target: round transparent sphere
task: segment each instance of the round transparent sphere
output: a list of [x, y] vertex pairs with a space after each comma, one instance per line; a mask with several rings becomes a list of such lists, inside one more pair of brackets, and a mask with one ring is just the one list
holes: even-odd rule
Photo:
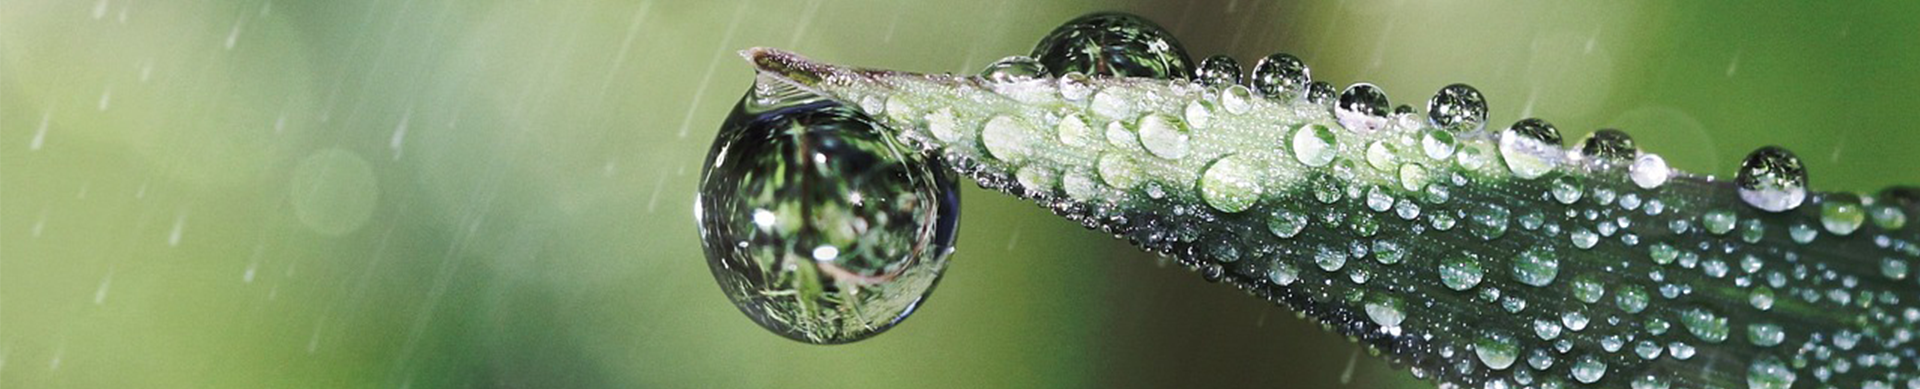
[[953, 247], [959, 205], [955, 181], [938, 164], [892, 139], [887, 130], [856, 109], [824, 99], [758, 96], [751, 91], [726, 119], [711, 149], [696, 198], [696, 219], [712, 274], [727, 297], [754, 322], [777, 334], [807, 343], [832, 344], [856, 341], [882, 332], [901, 322], [919, 306], [942, 275]]

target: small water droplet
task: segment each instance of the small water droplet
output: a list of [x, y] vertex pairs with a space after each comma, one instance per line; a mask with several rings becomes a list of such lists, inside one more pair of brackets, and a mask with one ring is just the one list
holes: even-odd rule
[[1307, 85], [1304, 95], [1308, 102], [1325, 107], [1330, 107], [1334, 104], [1335, 91], [1332, 84], [1322, 81], [1313, 81]]
[[1212, 122], [1213, 112], [1212, 103], [1205, 100], [1193, 100], [1185, 107], [1184, 114], [1184, 118], [1185, 122], [1194, 128], [1209, 128]]
[[1785, 335], [1785, 331], [1780, 325], [1769, 323], [1755, 323], [1748, 326], [1748, 338], [1751, 343], [1756, 346], [1767, 347], [1778, 345], [1784, 340]]
[[1332, 162], [1338, 152], [1337, 138], [1333, 131], [1325, 125], [1311, 123], [1300, 126], [1291, 137], [1291, 144], [1296, 160], [1303, 164], [1312, 167], [1324, 166]]
[[1000, 83], [1010, 83], [1028, 81], [1047, 75], [1045, 67], [1032, 57], [1015, 55], [1003, 58], [990, 64], [981, 72], [980, 76], [990, 81]]
[[1737, 174], [1735, 181], [1741, 199], [1753, 207], [1771, 212], [1781, 212], [1796, 208], [1804, 202], [1807, 194], [1807, 174], [1799, 159], [1793, 154], [1785, 149], [1773, 146], [1767, 146], [1756, 150], [1749, 154], [1743, 162]]
[[1406, 256], [1406, 250], [1399, 244], [1391, 240], [1382, 239], [1374, 242], [1372, 246], [1376, 261], [1385, 265], [1393, 265], [1398, 263]]
[[1421, 192], [1428, 184], [1429, 178], [1426, 167], [1417, 163], [1411, 163], [1400, 166], [1399, 175], [1403, 189], [1412, 192]]
[[1558, 254], [1549, 248], [1536, 247], [1521, 253], [1515, 260], [1514, 267], [1514, 274], [1515, 280], [1525, 284], [1537, 287], [1544, 287], [1548, 285], [1556, 278], [1559, 269]]
[[1140, 77], [1164, 79], [1188, 79], [1192, 73], [1192, 62], [1186, 50], [1173, 35], [1153, 22], [1135, 15], [1113, 12], [1101, 12], [1084, 15], [1064, 23], [1038, 42], [1031, 55], [1056, 76], [1071, 72], [1110, 77]]
[[1775, 301], [1775, 292], [1770, 288], [1762, 286], [1754, 289], [1749, 294], [1748, 300], [1750, 305], [1756, 309], [1763, 311], [1770, 310]]
[[1580, 150], [1583, 157], [1610, 165], [1620, 164], [1634, 159], [1638, 151], [1633, 141], [1629, 135], [1620, 130], [1608, 128], [1595, 131], [1582, 141]]
[[1333, 114], [1337, 121], [1348, 130], [1364, 134], [1376, 131], [1386, 126], [1389, 103], [1386, 93], [1375, 85], [1367, 83], [1358, 83], [1348, 87], [1339, 94], [1338, 101]]
[[1303, 95], [1311, 80], [1310, 69], [1298, 58], [1288, 54], [1277, 53], [1266, 56], [1256, 63], [1250, 80], [1253, 87], [1260, 95], [1287, 101]]
[[1603, 297], [1605, 293], [1605, 287], [1598, 279], [1591, 275], [1582, 275], [1575, 278], [1571, 283], [1573, 290], [1573, 296], [1580, 301], [1591, 304], [1599, 302]]
[[1089, 76], [1080, 72], [1067, 72], [1058, 77], [1056, 87], [1063, 99], [1070, 101], [1080, 101], [1085, 99], [1092, 95], [1095, 89]]
[[1906, 222], [1906, 214], [1899, 207], [1891, 205], [1876, 205], [1869, 211], [1869, 215], [1876, 225], [1886, 230], [1897, 230], [1903, 228]]
[[1737, 217], [1732, 211], [1721, 209], [1717, 209], [1705, 213], [1701, 218], [1702, 226], [1709, 232], [1716, 235], [1723, 235], [1731, 231], [1734, 227], [1737, 221]]
[[1345, 251], [1338, 248], [1322, 247], [1318, 251], [1315, 260], [1316, 265], [1325, 271], [1332, 272], [1340, 270], [1347, 263], [1348, 255]]
[[1544, 120], [1529, 118], [1520, 121], [1501, 132], [1499, 140], [1500, 153], [1514, 176], [1524, 179], [1536, 178], [1554, 170], [1558, 160], [1554, 156], [1559, 155], [1562, 139], [1556, 127]]
[[1456, 132], [1483, 130], [1487, 121], [1488, 106], [1483, 96], [1474, 88], [1465, 84], [1452, 84], [1441, 89], [1427, 102], [1428, 122], [1436, 128]]
[[1221, 212], [1234, 213], [1243, 211], [1253, 206], [1259, 199], [1262, 194], [1258, 172], [1250, 160], [1236, 154], [1223, 157], [1210, 164], [1202, 174], [1199, 185], [1202, 196], [1208, 205]]
[[1821, 203], [1820, 219], [1823, 226], [1827, 231], [1836, 235], [1844, 236], [1849, 235], [1863, 225], [1866, 217], [1865, 212], [1854, 195], [1843, 193], [1829, 194]]
[[1270, 282], [1282, 286], [1288, 286], [1299, 280], [1298, 269], [1293, 264], [1285, 262], [1279, 262], [1269, 271], [1267, 276]]
[[1475, 236], [1483, 240], [1491, 240], [1496, 239], [1504, 235], [1508, 229], [1510, 221], [1510, 211], [1500, 205], [1493, 205], [1482, 208], [1476, 208], [1469, 211], [1468, 224], [1468, 231]]
[[1243, 74], [1240, 64], [1232, 56], [1222, 55], [1214, 55], [1201, 60], [1195, 74], [1195, 80], [1204, 85], [1214, 87], [1223, 87], [1238, 84], [1242, 78]]
[[1056, 133], [1061, 143], [1072, 146], [1092, 146], [1097, 144], [1097, 139], [1095, 131], [1082, 115], [1075, 113], [1063, 117], [1056, 126]]

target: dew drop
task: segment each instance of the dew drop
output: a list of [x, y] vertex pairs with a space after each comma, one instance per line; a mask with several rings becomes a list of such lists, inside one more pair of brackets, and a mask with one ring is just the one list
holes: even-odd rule
[[1248, 113], [1251, 109], [1253, 98], [1252, 93], [1247, 87], [1240, 85], [1232, 85], [1222, 90], [1219, 97], [1222, 108], [1227, 112], [1238, 115]]
[[1643, 288], [1634, 285], [1622, 286], [1616, 296], [1615, 301], [1618, 307], [1623, 311], [1631, 314], [1640, 312], [1646, 308], [1649, 298], [1648, 294]]
[[1491, 240], [1496, 239], [1504, 235], [1508, 229], [1510, 221], [1510, 211], [1500, 205], [1492, 205], [1482, 208], [1476, 208], [1469, 211], [1468, 223], [1468, 231], [1473, 235], [1483, 240]]
[[1821, 202], [1820, 219], [1823, 226], [1827, 231], [1836, 235], [1844, 236], [1849, 235], [1862, 226], [1865, 220], [1865, 212], [1854, 195], [1843, 193], [1830, 195]]
[[1250, 81], [1254, 89], [1261, 95], [1287, 101], [1302, 95], [1306, 91], [1311, 80], [1310, 69], [1298, 58], [1288, 54], [1276, 53], [1267, 56], [1258, 61], [1253, 70]]
[[998, 83], [1010, 83], [1028, 81], [1047, 75], [1045, 68], [1041, 63], [1031, 57], [1015, 55], [1003, 58], [990, 64], [982, 71], [980, 75], [990, 81]]
[[1335, 118], [1346, 129], [1362, 134], [1374, 132], [1386, 126], [1389, 103], [1386, 93], [1375, 85], [1367, 83], [1358, 83], [1348, 87], [1339, 94], [1338, 101], [1334, 111]]
[[1406, 315], [1402, 307], [1401, 300], [1384, 293], [1375, 293], [1369, 295], [1364, 306], [1364, 311], [1373, 322], [1383, 327], [1397, 327], [1406, 319]]
[[1063, 117], [1056, 126], [1056, 134], [1063, 144], [1074, 146], [1091, 146], [1097, 144], [1097, 137], [1095, 131], [1082, 115], [1075, 113]]
[[1754, 289], [1749, 293], [1748, 300], [1750, 305], [1756, 309], [1763, 311], [1770, 310], [1775, 301], [1775, 292], [1770, 288], [1762, 286]]
[[1576, 381], [1587, 384], [1591, 384], [1596, 382], [1603, 378], [1607, 371], [1607, 363], [1593, 355], [1584, 355], [1575, 360], [1571, 367], [1571, 375]]
[[1318, 267], [1325, 271], [1332, 272], [1340, 270], [1347, 263], [1348, 255], [1345, 251], [1338, 248], [1321, 247], [1315, 257], [1315, 262]]
[[1557, 201], [1563, 204], [1572, 204], [1578, 201], [1583, 195], [1583, 186], [1576, 176], [1563, 175], [1555, 178], [1549, 184], [1551, 194]]
[[1582, 275], [1577, 277], [1572, 281], [1573, 295], [1577, 300], [1590, 304], [1597, 303], [1603, 298], [1605, 291], [1604, 285], [1592, 275]]
[[927, 114], [924, 118], [927, 130], [937, 139], [948, 142], [954, 142], [959, 140], [963, 137], [956, 117], [951, 108], [944, 107]]
[[1137, 124], [1140, 142], [1147, 151], [1158, 157], [1169, 159], [1177, 159], [1184, 158], [1190, 151], [1188, 130], [1183, 122], [1164, 114], [1155, 113], [1146, 115], [1139, 119]]
[[1293, 264], [1285, 262], [1280, 262], [1270, 269], [1267, 276], [1270, 282], [1282, 286], [1288, 286], [1299, 280], [1298, 269]]
[[1121, 189], [1131, 189], [1143, 179], [1143, 174], [1136, 163], [1128, 156], [1116, 153], [1108, 153], [1101, 156], [1096, 164], [1099, 176], [1107, 185]]
[[1307, 85], [1304, 95], [1309, 103], [1315, 104], [1326, 107], [1330, 107], [1334, 104], [1335, 91], [1330, 83], [1322, 81], [1313, 81]]
[[1422, 148], [1426, 156], [1432, 159], [1443, 161], [1450, 157], [1454, 154], [1456, 147], [1456, 140], [1453, 134], [1447, 131], [1435, 129], [1424, 131], [1421, 142]]
[[1428, 122], [1436, 128], [1454, 132], [1477, 131], [1484, 129], [1487, 120], [1488, 106], [1484, 98], [1478, 90], [1466, 84], [1452, 84], [1441, 89], [1427, 102]]
[[1479, 285], [1484, 275], [1478, 260], [1474, 258], [1471, 254], [1462, 252], [1443, 261], [1439, 266], [1438, 273], [1443, 284], [1449, 288], [1458, 291], [1464, 291]]
[[1896, 206], [1888, 205], [1879, 205], [1874, 207], [1870, 210], [1869, 215], [1876, 225], [1886, 230], [1897, 230], [1903, 228], [1906, 222], [1906, 213]]
[[1723, 235], [1731, 231], [1737, 222], [1737, 217], [1732, 211], [1721, 209], [1717, 209], [1708, 212], [1701, 216], [1701, 220], [1702, 226], [1709, 232], [1716, 235]]
[[1778, 359], [1770, 355], [1761, 355], [1755, 357], [1749, 367], [1746, 381], [1750, 389], [1784, 389], [1792, 387], [1797, 375], [1785, 364]]
[[1309, 218], [1303, 214], [1284, 209], [1277, 209], [1270, 216], [1268, 220], [1268, 227], [1270, 232], [1276, 236], [1283, 238], [1291, 238], [1299, 234], [1309, 222]]
[[1079, 72], [1067, 72], [1059, 76], [1056, 87], [1063, 99], [1070, 101], [1080, 101], [1088, 98], [1095, 90], [1090, 77], [1083, 73]]
[[1537, 287], [1544, 287], [1550, 284], [1557, 276], [1559, 269], [1558, 255], [1551, 249], [1536, 247], [1521, 253], [1514, 261], [1514, 278], [1521, 283]]
[[1199, 185], [1202, 196], [1208, 205], [1221, 212], [1234, 213], [1243, 211], [1253, 206], [1259, 199], [1262, 193], [1258, 171], [1248, 159], [1235, 154], [1222, 157], [1210, 164], [1202, 174]]
[[1621, 164], [1634, 159], [1638, 151], [1633, 141], [1629, 135], [1620, 130], [1608, 128], [1598, 130], [1590, 134], [1582, 141], [1580, 150], [1583, 157], [1610, 165]]
[[1426, 167], [1417, 163], [1411, 163], [1400, 166], [1399, 175], [1403, 189], [1412, 192], [1419, 192], [1428, 185], [1429, 178]]
[[1338, 151], [1337, 140], [1336, 136], [1331, 129], [1324, 125], [1313, 123], [1300, 126], [1291, 137], [1291, 144], [1296, 160], [1305, 165], [1312, 167], [1324, 166], [1332, 162]]
[[1563, 140], [1556, 128], [1544, 120], [1530, 118], [1519, 121], [1500, 133], [1499, 149], [1510, 171], [1518, 178], [1529, 179], [1540, 177], [1553, 170], [1558, 161], [1553, 157], [1558, 154]]
[[1519, 352], [1518, 339], [1507, 333], [1496, 330], [1488, 330], [1475, 343], [1475, 353], [1478, 359], [1489, 368], [1495, 370], [1504, 370], [1513, 365], [1517, 358]]
[[1391, 240], [1382, 239], [1374, 242], [1372, 247], [1376, 261], [1385, 265], [1393, 265], [1398, 263], [1404, 259], [1407, 252], [1401, 245]]
[[1748, 326], [1748, 339], [1753, 345], [1763, 347], [1769, 347], [1779, 345], [1784, 339], [1785, 335], [1785, 331], [1780, 325], [1769, 323], [1755, 323]]
[[1113, 12], [1099, 12], [1078, 17], [1059, 26], [1038, 42], [1032, 54], [1048, 71], [1056, 75], [1072, 72], [1111, 77], [1139, 77], [1163, 79], [1188, 79], [1192, 73], [1192, 61], [1182, 45], [1173, 35], [1153, 22], [1135, 15]]
[[1728, 337], [1730, 330], [1728, 319], [1704, 308], [1695, 307], [1680, 312], [1680, 323], [1699, 339], [1712, 343], [1721, 343]]
[[980, 134], [982, 143], [990, 155], [996, 158], [1004, 160], [1018, 160], [1024, 158], [1031, 152], [1030, 147], [1036, 143], [1032, 138], [1032, 130], [1023, 120], [1012, 116], [1002, 115], [988, 120]]
[[1389, 172], [1394, 171], [1398, 164], [1398, 158], [1393, 147], [1385, 141], [1376, 141], [1369, 144], [1367, 148], [1366, 158], [1370, 166], [1380, 170]]
[[1214, 87], [1224, 87], [1238, 84], [1243, 76], [1242, 68], [1238, 62], [1230, 56], [1224, 55], [1215, 55], [1203, 59], [1199, 64], [1195, 74], [1195, 80], [1203, 85]]
[[1202, 100], [1193, 100], [1185, 107], [1184, 114], [1184, 120], [1190, 125], [1195, 128], [1209, 128], [1212, 122], [1213, 112], [1212, 103]]
[[[894, 140], [883, 127], [857, 110], [815, 98], [760, 98], [749, 92], [723, 124], [702, 173], [696, 217], [711, 270], [720, 287], [743, 313], [765, 328], [783, 336], [809, 343], [843, 343], [864, 339], [892, 327], [917, 308], [947, 265], [958, 215], [957, 184], [935, 160], [927, 160]], [[860, 193], [858, 201], [848, 193]]]
[[1804, 202], [1807, 194], [1807, 174], [1799, 159], [1792, 153], [1782, 148], [1767, 145], [1749, 154], [1743, 162], [1737, 174], [1735, 181], [1741, 199], [1753, 207], [1770, 212], [1781, 212], [1796, 208]]

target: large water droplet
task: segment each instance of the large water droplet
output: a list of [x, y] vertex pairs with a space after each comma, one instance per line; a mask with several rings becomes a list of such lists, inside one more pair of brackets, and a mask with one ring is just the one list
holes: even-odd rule
[[1234, 213], [1243, 211], [1253, 206], [1259, 199], [1262, 193], [1258, 172], [1250, 160], [1236, 154], [1223, 157], [1210, 164], [1202, 174], [1199, 185], [1202, 196], [1208, 205], [1221, 212]]
[[1008, 56], [990, 64], [981, 73], [982, 77], [994, 82], [1007, 83], [1026, 81], [1032, 80], [1047, 75], [1045, 67], [1032, 57], [1024, 56]]
[[1484, 275], [1478, 260], [1470, 254], [1462, 252], [1446, 259], [1439, 266], [1438, 273], [1444, 285], [1451, 289], [1458, 291], [1464, 291], [1479, 285]]
[[1610, 165], [1622, 164], [1635, 158], [1638, 151], [1631, 137], [1624, 132], [1616, 129], [1607, 128], [1596, 131], [1590, 134], [1582, 141], [1580, 150], [1583, 157]]
[[1203, 85], [1215, 87], [1223, 87], [1238, 84], [1243, 76], [1242, 68], [1238, 62], [1230, 56], [1224, 55], [1215, 55], [1205, 58], [1200, 62], [1195, 75], [1195, 80]]
[[1518, 178], [1529, 179], [1540, 177], [1555, 169], [1562, 142], [1561, 136], [1555, 127], [1544, 120], [1529, 118], [1517, 122], [1501, 133], [1499, 139], [1499, 149], [1510, 171]]
[[1457, 132], [1470, 131], [1478, 131], [1484, 128], [1487, 121], [1488, 105], [1481, 93], [1471, 86], [1464, 84], [1452, 84], [1441, 89], [1427, 102], [1428, 122], [1436, 128]]
[[1386, 94], [1375, 85], [1367, 83], [1359, 83], [1350, 86], [1340, 93], [1334, 112], [1336, 120], [1348, 130], [1360, 133], [1370, 133], [1386, 127], [1389, 102]]
[[1559, 269], [1558, 254], [1551, 249], [1536, 247], [1521, 253], [1514, 261], [1514, 278], [1521, 283], [1537, 287], [1544, 287], [1550, 284], [1556, 278]]
[[1756, 150], [1749, 154], [1743, 162], [1737, 174], [1735, 181], [1741, 199], [1750, 205], [1769, 212], [1780, 212], [1796, 208], [1804, 202], [1807, 194], [1807, 174], [1799, 159], [1789, 151], [1775, 146], [1767, 146]]
[[1295, 158], [1301, 163], [1313, 167], [1324, 166], [1333, 161], [1338, 151], [1337, 137], [1328, 127], [1318, 124], [1306, 124], [1299, 127], [1292, 136], [1291, 143]]
[[1750, 364], [1746, 380], [1750, 389], [1784, 389], [1792, 387], [1797, 375], [1784, 363], [1770, 355], [1758, 355]]
[[1255, 91], [1264, 96], [1276, 98], [1286, 101], [1303, 95], [1311, 81], [1310, 70], [1300, 59], [1289, 54], [1277, 53], [1263, 58], [1257, 62], [1253, 70], [1250, 81]]
[[955, 182], [936, 163], [896, 142], [888, 131], [857, 110], [817, 98], [792, 97], [760, 98], [751, 94], [735, 108], [718, 133], [703, 171], [696, 209], [698, 226], [713, 275], [729, 298], [752, 320], [777, 334], [809, 343], [842, 343], [860, 340], [891, 328], [919, 306], [945, 268], [956, 230], [958, 200]]
[[1516, 361], [1519, 351], [1518, 340], [1510, 334], [1497, 330], [1487, 330], [1474, 344], [1475, 353], [1478, 359], [1489, 368], [1495, 370], [1503, 370], [1508, 368]]
[[1073, 71], [1090, 75], [1118, 77], [1140, 77], [1164, 79], [1188, 79], [1192, 73], [1192, 61], [1182, 45], [1172, 34], [1147, 19], [1135, 15], [1113, 12], [1102, 12], [1085, 15], [1069, 21], [1053, 30], [1036, 45], [1032, 55], [1048, 71], [1057, 76]]

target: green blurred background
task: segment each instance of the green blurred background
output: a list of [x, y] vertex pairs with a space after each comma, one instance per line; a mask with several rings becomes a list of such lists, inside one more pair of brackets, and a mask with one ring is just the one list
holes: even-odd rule
[[1266, 52], [1288, 51], [1308, 60], [1319, 80], [1380, 83], [1397, 102], [1419, 104], [1444, 84], [1467, 81], [1489, 95], [1496, 125], [1535, 115], [1558, 123], [1571, 141], [1601, 126], [1618, 126], [1680, 168], [1728, 176], [1746, 151], [1765, 144], [1785, 145], [1806, 159], [1816, 188], [1867, 191], [1891, 184], [1920, 184], [1920, 48], [1920, 3], [1604, 2], [1105, 2], [671, 1], [556, 0], [534, 1], [8, 0], [0, 3], [0, 386], [7, 387], [947, 387], [1427, 387], [1288, 311], [1216, 284], [1025, 203], [968, 186], [958, 253], [941, 287], [912, 319], [880, 337], [844, 346], [807, 346], [767, 333], [732, 308], [709, 277], [691, 219], [692, 190], [714, 130], [752, 77], [734, 51], [759, 45], [788, 48], [829, 62], [919, 71], [969, 73], [1004, 55], [1023, 54], [1058, 22], [1095, 10], [1128, 10], [1158, 21], [1181, 37], [1195, 58], [1229, 52], [1248, 64]]

